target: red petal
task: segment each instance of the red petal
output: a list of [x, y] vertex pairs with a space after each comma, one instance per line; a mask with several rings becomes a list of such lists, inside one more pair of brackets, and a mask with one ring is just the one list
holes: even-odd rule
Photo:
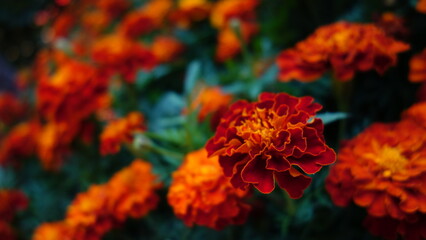
[[309, 186], [311, 182], [311, 178], [299, 173], [300, 175], [296, 176], [292, 176], [289, 171], [284, 171], [286, 172], [274, 172], [274, 175], [277, 182], [280, 188], [284, 189], [290, 196], [291, 198], [296, 199], [302, 197], [303, 193], [304, 190]]
[[241, 172], [241, 176], [244, 181], [249, 183], [253, 183], [256, 188], [263, 193], [269, 193], [273, 191], [275, 187], [273, 176], [273, 171], [265, 169], [266, 161], [260, 157], [258, 157], [248, 162]]

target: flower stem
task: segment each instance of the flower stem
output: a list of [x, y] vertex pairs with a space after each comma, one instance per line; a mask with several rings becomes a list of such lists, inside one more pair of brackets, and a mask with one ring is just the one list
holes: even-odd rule
[[[338, 78], [333, 78], [333, 88], [337, 106], [339, 112], [348, 113], [349, 111], [349, 103], [351, 94], [352, 86], [352, 82], [350, 81], [343, 81], [336, 79]], [[338, 141], [339, 143], [346, 138], [347, 122], [347, 118], [344, 118], [339, 121], [339, 128]]]
[[287, 234], [288, 233], [291, 221], [293, 218], [296, 212], [296, 207], [295, 200], [289, 197], [289, 195], [284, 191], [283, 190], [285, 201], [284, 208], [284, 212], [286, 213], [283, 217], [281, 228], [281, 237], [284, 238]]

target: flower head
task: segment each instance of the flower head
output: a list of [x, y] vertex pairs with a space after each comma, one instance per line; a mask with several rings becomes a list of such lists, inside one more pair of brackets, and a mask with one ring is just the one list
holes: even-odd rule
[[321, 105], [314, 103], [312, 97], [305, 97], [297, 98], [284, 93], [277, 94], [271, 93], [262, 93], [257, 102], [250, 103], [245, 101], [239, 101], [233, 104], [228, 111], [222, 118], [214, 137], [207, 142], [206, 148], [210, 156], [219, 156], [219, 161], [226, 176], [231, 177], [231, 182], [234, 187], [245, 189], [251, 184], [263, 193], [271, 193], [274, 189], [276, 180], [281, 188], [287, 191], [292, 198], [300, 198], [312, 179], [302, 173], [312, 174], [317, 172], [324, 166], [335, 162], [335, 152], [324, 143], [323, 126], [321, 119], [315, 118], [315, 113], [321, 109]]
[[24, 193], [18, 190], [13, 190], [1, 189], [0, 192], [0, 221], [2, 221], [11, 222], [17, 212], [25, 209], [28, 205], [28, 199]]
[[156, 66], [157, 62], [152, 52], [137, 42], [122, 36], [115, 34], [117, 35], [110, 35], [100, 39], [94, 45], [92, 51], [92, 59], [105, 71], [111, 73], [119, 73], [126, 81], [131, 83], [135, 81], [136, 74], [139, 69], [150, 70]]
[[192, 22], [200, 21], [208, 17], [212, 7], [212, 4], [207, 0], [179, 0], [177, 8], [171, 12], [170, 17], [171, 21], [175, 23], [179, 26], [185, 28], [189, 27]]
[[256, 17], [255, 14], [255, 8], [258, 6], [259, 2], [258, 0], [221, 0], [214, 5], [210, 18], [212, 24], [215, 28], [222, 29], [228, 27], [231, 20], [233, 19], [237, 19], [241, 22], [254, 22]]
[[418, 54], [413, 56], [410, 61], [410, 65], [409, 80], [412, 82], [426, 82], [426, 49], [425, 49], [420, 53]]
[[19, 120], [26, 115], [27, 107], [27, 106], [16, 97], [13, 95], [9, 93], [1, 93], [0, 96], [0, 122], [9, 125]]
[[395, 65], [397, 61], [397, 54], [409, 49], [409, 45], [395, 40], [387, 36], [382, 30], [375, 26], [370, 24], [361, 24], [344, 22], [340, 22], [318, 28], [314, 33], [305, 40], [299, 43], [292, 49], [285, 50], [278, 56], [277, 63], [280, 69], [279, 79], [282, 81], [288, 81], [295, 79], [302, 81], [312, 81], [317, 79], [326, 71], [330, 69], [334, 70], [334, 74], [339, 80], [346, 81], [352, 79], [356, 71], [362, 71], [375, 70], [382, 74], [390, 67]]
[[69, 61], [60, 65], [57, 71], [46, 81], [40, 82], [37, 88], [37, 107], [41, 114], [49, 121], [64, 122], [78, 122], [87, 118], [98, 109], [104, 106], [106, 97], [108, 99], [107, 90], [107, 81], [106, 77], [102, 75], [92, 66], [85, 63], [74, 61]]
[[422, 13], [426, 13], [426, 0], [418, 0], [416, 7], [417, 11], [421, 12]]
[[146, 130], [144, 122], [144, 118], [142, 114], [138, 112], [131, 112], [124, 118], [113, 121], [108, 124], [103, 131], [100, 136], [101, 142], [100, 150], [103, 155], [110, 154], [114, 154], [119, 152], [121, 143], [131, 143], [133, 139], [133, 134], [137, 132], [142, 132]]
[[398, 123], [387, 124], [377, 123], [372, 125], [353, 139], [348, 141], [340, 150], [337, 163], [331, 168], [326, 183], [326, 188], [331, 196], [334, 203], [340, 206], [347, 206], [352, 200], [358, 205], [367, 209], [369, 215], [373, 217], [389, 217], [400, 220], [408, 219], [408, 216], [417, 212], [426, 214], [426, 189], [424, 183], [426, 179], [426, 131], [413, 121], [405, 120]]
[[426, 102], [421, 102], [413, 105], [405, 111], [402, 113], [403, 119], [412, 120], [417, 124], [417, 125], [422, 126], [426, 129]]
[[217, 156], [208, 158], [206, 149], [202, 149], [190, 153], [186, 156], [184, 162], [178, 170], [173, 173], [173, 179], [168, 194], [168, 202], [172, 207], [176, 215], [184, 221], [186, 225], [191, 226], [194, 224], [205, 226], [218, 230], [231, 224], [240, 224], [244, 223], [250, 207], [242, 201], [247, 195], [249, 191], [233, 188], [228, 179], [224, 176], [219, 164]]
[[171, 61], [178, 57], [180, 53], [184, 50], [184, 47], [182, 43], [175, 38], [170, 36], [159, 36], [154, 39], [154, 41], [152, 45], [152, 49], [153, 53], [158, 60], [159, 62], [166, 63]]

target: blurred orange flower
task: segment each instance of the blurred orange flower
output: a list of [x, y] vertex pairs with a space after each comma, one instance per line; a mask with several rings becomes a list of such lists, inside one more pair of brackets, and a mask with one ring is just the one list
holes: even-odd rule
[[417, 125], [422, 126], [426, 129], [426, 102], [421, 102], [413, 105], [408, 109], [405, 111], [404, 111], [402, 115], [404, 119], [413, 120]]
[[141, 8], [126, 15], [123, 21], [120, 23], [118, 31], [122, 34], [127, 37], [135, 38], [139, 36], [150, 32], [161, 27], [168, 13], [171, 9], [173, 4], [171, 0], [150, 0]]
[[71, 12], [67, 11], [58, 15], [54, 20], [51, 27], [50, 26], [49, 30], [47, 34], [47, 37], [49, 41], [53, 41], [59, 38], [64, 38], [68, 36], [75, 25], [77, 20], [75, 16]]
[[156, 177], [151, 173], [152, 167], [149, 163], [137, 159], [129, 166], [116, 173], [107, 183], [100, 185], [92, 185], [87, 192], [78, 194], [67, 210], [66, 218], [62, 221], [53, 223], [46, 223], [39, 226], [36, 230], [33, 236], [34, 240], [42, 240], [56, 239], [53, 237], [65, 235], [63, 239], [71, 239], [94, 240], [101, 239], [103, 235], [113, 228], [122, 223], [129, 217], [141, 218], [156, 206], [159, 199], [155, 192], [160, 186], [156, 181]]
[[248, 190], [234, 189], [230, 183], [229, 179], [224, 176], [218, 161], [218, 156], [208, 158], [206, 149], [202, 149], [190, 153], [186, 156], [184, 162], [177, 171], [173, 173], [173, 179], [167, 196], [169, 204], [171, 205], [176, 215], [184, 221], [186, 225], [191, 226], [197, 224], [219, 230], [231, 224], [243, 224], [251, 207], [242, 201], [248, 194]]
[[184, 28], [188, 28], [192, 22], [202, 21], [208, 17], [212, 7], [212, 4], [207, 0], [179, 0], [177, 8], [171, 12], [170, 17], [171, 21], [180, 27]]
[[246, 23], [242, 23], [240, 28], [241, 40], [233, 28], [229, 27], [221, 30], [218, 35], [218, 45], [216, 51], [216, 61], [223, 62], [227, 60], [232, 58], [241, 52], [241, 44], [242, 40], [245, 43], [249, 42], [252, 37], [258, 32], [258, 28], [257, 24]]
[[323, 166], [331, 164], [335, 161], [335, 152], [325, 144], [323, 133], [323, 122], [314, 116], [323, 106], [313, 102], [313, 98], [309, 97], [297, 98], [284, 93], [262, 93], [257, 102], [250, 103], [242, 100], [234, 103], [222, 118], [214, 136], [206, 143], [206, 148], [210, 156], [219, 156], [219, 161], [226, 176], [231, 177], [231, 182], [234, 187], [245, 189], [251, 184], [262, 193], [271, 193], [274, 189], [276, 180], [281, 188], [287, 191], [291, 198], [300, 198], [304, 191], [309, 185], [312, 179], [302, 173], [313, 174], [319, 171]]
[[131, 143], [133, 140], [133, 134], [145, 131], [146, 127], [144, 122], [144, 118], [142, 114], [138, 112], [131, 112], [125, 117], [111, 122], [105, 127], [100, 136], [100, 151], [102, 155], [113, 154], [120, 152], [120, 145], [123, 143]]
[[14, 126], [8, 133], [0, 142], [0, 165], [10, 164], [18, 166], [21, 165], [15, 160], [19, 160], [23, 158], [32, 156], [36, 152], [37, 141], [40, 129], [40, 125], [36, 122], [27, 122]]
[[413, 56], [410, 61], [410, 65], [409, 80], [412, 82], [426, 82], [426, 49], [425, 49], [420, 53], [418, 54]]
[[92, 66], [85, 63], [74, 61], [68, 61], [59, 66], [58, 70], [52, 75], [48, 81], [43, 81], [39, 83], [36, 90], [37, 96], [37, 107], [40, 113], [48, 120], [53, 121], [76, 122], [80, 121], [88, 117], [98, 109], [105, 106], [103, 106], [107, 97], [107, 78], [103, 76]]
[[385, 12], [377, 19], [375, 25], [380, 28], [389, 36], [393, 37], [397, 39], [404, 39], [408, 37], [409, 31], [406, 25], [405, 24], [405, 19], [399, 16], [398, 16], [391, 12]]
[[198, 119], [200, 122], [205, 120], [206, 117], [210, 115], [211, 119], [210, 118], [212, 129], [216, 129], [216, 128], [219, 123], [221, 117], [225, 113], [229, 106], [233, 98], [232, 94], [224, 93], [220, 87], [203, 87], [191, 102], [189, 109], [190, 112], [194, 111], [199, 109], [198, 115]]
[[233, 19], [237, 19], [241, 22], [255, 22], [255, 8], [258, 6], [259, 2], [258, 0], [221, 0], [216, 3], [213, 8], [211, 14], [210, 18], [212, 25], [216, 28], [221, 29], [229, 27], [230, 21]]
[[96, 42], [94, 44], [92, 51], [92, 57], [95, 62], [100, 65], [102, 71], [108, 74], [117, 73], [121, 74], [125, 81], [132, 83], [135, 81], [137, 71], [141, 69], [150, 70], [156, 67], [157, 61], [153, 53], [142, 45], [137, 42], [116, 34], [117, 35], [110, 35], [102, 38]]
[[326, 183], [326, 187], [334, 203], [339, 206], [347, 206], [352, 200], [358, 205], [367, 209], [369, 215], [373, 217], [389, 217], [399, 220], [407, 220], [410, 215], [418, 213], [425, 214], [426, 210], [426, 159], [426, 131], [414, 122], [405, 120], [398, 123], [385, 124], [379, 123], [373, 124], [353, 139], [346, 142], [339, 152], [337, 163], [331, 168]]
[[20, 120], [26, 115], [29, 107], [12, 94], [8, 93], [0, 93], [0, 122], [4, 124], [9, 125], [15, 123]]
[[122, 13], [129, 8], [131, 3], [127, 0], [96, 0], [94, 2], [97, 8], [108, 14], [111, 18], [115, 18], [119, 16]]
[[294, 48], [282, 51], [276, 60], [280, 70], [279, 77], [280, 81], [289, 81], [293, 79], [306, 82], [314, 81], [322, 75], [327, 70], [332, 69], [336, 78], [342, 81], [347, 81], [353, 78], [356, 71], [367, 71], [373, 69], [382, 74], [390, 67], [395, 65], [397, 61], [397, 54], [409, 49], [409, 45], [395, 40], [389, 37], [379, 28], [371, 24], [362, 24], [343, 22], [339, 22], [318, 28], [314, 33], [305, 40], [298, 43]]
[[418, 0], [416, 7], [417, 11], [421, 12], [422, 13], [426, 13], [426, 0]]
[[154, 40], [153, 44], [152, 45], [152, 49], [153, 53], [158, 60], [159, 62], [166, 63], [171, 61], [178, 57], [182, 52], [184, 49], [184, 45], [175, 38], [170, 36], [157, 36]]

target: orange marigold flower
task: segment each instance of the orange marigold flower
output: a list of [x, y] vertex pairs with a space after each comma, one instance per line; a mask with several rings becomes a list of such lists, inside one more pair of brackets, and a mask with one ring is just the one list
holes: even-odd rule
[[421, 102], [413, 105], [402, 114], [402, 115], [404, 119], [412, 120], [417, 124], [426, 128], [426, 102]]
[[184, 162], [177, 171], [173, 173], [173, 179], [168, 194], [168, 202], [172, 207], [176, 215], [184, 221], [186, 225], [191, 226], [197, 224], [219, 230], [231, 224], [241, 224], [245, 222], [250, 206], [243, 202], [249, 191], [233, 188], [228, 178], [224, 176], [218, 161], [218, 156], [208, 158], [206, 149], [202, 149], [190, 153], [186, 156]]
[[242, 23], [240, 30], [242, 39], [239, 39], [236, 32], [232, 27], [225, 28], [220, 31], [218, 37], [218, 45], [216, 51], [216, 61], [223, 62], [234, 57], [235, 56], [240, 53], [241, 49], [241, 41], [248, 42], [252, 37], [254, 35], [258, 32], [258, 28], [257, 24], [246, 23]]
[[91, 10], [93, 11], [86, 12], [82, 15], [81, 19], [81, 23], [84, 29], [85, 34], [97, 35], [99, 33], [107, 27], [110, 23], [112, 19], [111, 18], [107, 13], [99, 10]]
[[349, 141], [340, 149], [337, 163], [331, 168], [326, 183], [326, 187], [334, 203], [339, 206], [347, 206], [352, 200], [358, 205], [366, 208], [371, 217], [389, 217], [400, 220], [407, 220], [408, 215], [419, 213], [426, 214], [426, 187], [424, 183], [426, 179], [426, 131], [413, 121], [403, 121], [398, 123], [385, 124], [377, 123], [372, 125], [353, 139]]
[[422, 13], [426, 13], [426, 0], [418, 0], [416, 7], [417, 11], [421, 12]]
[[258, 0], [221, 0], [215, 4], [212, 10], [210, 18], [211, 22], [214, 27], [219, 29], [228, 27], [229, 23], [231, 19], [237, 19], [241, 22], [254, 22], [255, 18], [255, 14], [254, 9], [258, 6], [259, 2]]
[[130, 2], [127, 0], [95, 0], [95, 4], [99, 9], [108, 14], [111, 18], [115, 18], [119, 16], [119, 15], [130, 7]]
[[168, 36], [159, 36], [154, 39], [154, 41], [152, 45], [152, 49], [153, 53], [160, 63], [161, 62], [166, 63], [171, 61], [178, 57], [178, 56], [184, 49], [184, 48], [183, 44], [176, 39], [176, 38]]
[[77, 240], [75, 239], [84, 240], [96, 240], [101, 238], [93, 235], [89, 236], [83, 234], [83, 231], [79, 231], [68, 224], [64, 221], [60, 222], [44, 223], [37, 227], [33, 233], [32, 240], [59, 240], [57, 239], [66, 240]]
[[26, 115], [27, 107], [27, 106], [12, 94], [8, 93], [1, 93], [0, 96], [0, 122], [4, 123], [4, 124], [8, 125], [12, 124], [22, 118]]
[[395, 65], [397, 61], [397, 54], [409, 49], [409, 45], [395, 40], [389, 37], [379, 28], [371, 24], [362, 24], [343, 22], [340, 22], [318, 28], [314, 33], [305, 40], [297, 44], [295, 48], [286, 50], [280, 53], [277, 59], [277, 63], [280, 69], [279, 78], [282, 81], [289, 81], [293, 79], [309, 82], [318, 79], [327, 69], [332, 69], [335, 75], [339, 80], [344, 81], [352, 79], [356, 71], [367, 71], [373, 69], [382, 74], [390, 67]]
[[47, 34], [48, 41], [49, 40], [55, 40], [59, 38], [63, 38], [68, 36], [71, 30], [74, 26], [76, 22], [76, 17], [70, 12], [62, 12], [64, 13], [59, 14], [55, 20], [54, 18], [54, 21]]
[[323, 107], [313, 101], [312, 97], [294, 97], [284, 93], [277, 94], [271, 93], [262, 93], [259, 97], [259, 101], [251, 103], [244, 101], [239, 101], [233, 104], [228, 111], [222, 118], [214, 137], [207, 142], [206, 148], [210, 156], [219, 156], [219, 161], [226, 176], [231, 177], [231, 182], [234, 187], [245, 189], [251, 184], [263, 193], [271, 193], [275, 187], [275, 179], [278, 183], [279, 187], [287, 191], [292, 198], [300, 198], [312, 179], [302, 173], [313, 174], [319, 171], [324, 166], [335, 162], [335, 152], [324, 143], [323, 124], [321, 120], [315, 117], [315, 113]]
[[126, 117], [111, 122], [105, 127], [100, 136], [100, 150], [102, 155], [114, 154], [120, 151], [120, 145], [123, 143], [131, 143], [133, 140], [133, 134], [137, 132], [142, 132], [146, 130], [146, 127], [144, 122], [144, 118], [142, 114], [138, 112], [131, 112]]
[[26, 122], [15, 126], [0, 142], [0, 165], [10, 164], [15, 165], [20, 165], [14, 161], [24, 158], [29, 157], [34, 154], [37, 146], [37, 141], [40, 129], [40, 125], [35, 122]]
[[213, 4], [206, 0], [179, 0], [177, 8], [170, 15], [170, 19], [176, 24], [181, 27], [185, 28], [189, 27], [192, 22], [200, 21], [208, 17]]
[[109, 198], [113, 203], [111, 206], [111, 212], [115, 219], [122, 221], [129, 217], [138, 218], [145, 216], [150, 211], [156, 207], [159, 200], [159, 197], [155, 194], [155, 190], [160, 188], [161, 184], [157, 183], [157, 177], [152, 174], [152, 165], [141, 160], [135, 160], [131, 165], [115, 174], [108, 183], [109, 194]]
[[172, 4], [171, 0], [151, 0], [141, 8], [126, 15], [123, 21], [119, 27], [119, 32], [128, 37], [135, 38], [139, 36], [150, 32], [161, 27], [165, 19], [167, 14], [170, 10], [172, 8]]
[[426, 82], [426, 49], [425, 49], [419, 54], [415, 55], [411, 58], [410, 63], [409, 80], [412, 82]]
[[405, 220], [399, 220], [388, 217], [379, 218], [377, 217], [367, 216], [364, 222], [365, 227], [374, 235], [379, 236], [385, 239], [390, 240], [395, 240], [399, 239], [398, 235], [402, 236], [402, 239], [409, 240], [419, 240], [426, 239], [426, 228], [423, 226], [426, 226], [426, 215], [417, 214], [415, 215], [411, 215], [409, 219]]
[[157, 62], [152, 52], [137, 42], [119, 35], [109, 35], [97, 41], [94, 45], [92, 51], [92, 59], [101, 66], [104, 72], [115, 73], [119, 73], [127, 82], [131, 83], [135, 81], [136, 74], [139, 69], [150, 70], [156, 66]]
[[107, 96], [107, 78], [103, 76], [92, 66], [81, 62], [73, 61], [69, 61], [62, 64], [59, 68], [48, 81], [40, 82], [37, 89], [37, 107], [41, 114], [47, 119], [51, 121], [80, 121], [88, 117], [99, 108], [103, 107], [104, 100]]
[[59, 169], [62, 164], [64, 159], [70, 152], [70, 145], [71, 143], [77, 135], [80, 127], [79, 125], [70, 124], [65, 122], [58, 123], [52, 122], [48, 122], [41, 130], [38, 137], [37, 146], [37, 154], [41, 162], [43, 167], [48, 170], [55, 170]]
[[56, 239], [55, 236], [61, 236], [61, 239], [69, 239], [96, 240], [101, 239], [103, 235], [113, 228], [123, 223], [126, 218], [131, 217], [139, 218], [145, 215], [156, 206], [159, 199], [155, 192], [160, 186], [156, 181], [156, 177], [151, 173], [152, 167], [150, 164], [141, 160], [135, 160], [131, 165], [121, 170], [114, 175], [111, 180], [104, 184], [100, 185], [92, 185], [87, 192], [78, 194], [67, 210], [66, 218], [60, 222], [42, 224], [36, 230], [33, 236], [34, 240], [42, 240]]
[[207, 116], [211, 115], [211, 123], [212, 129], [215, 129], [219, 123], [221, 117], [225, 113], [233, 98], [231, 94], [225, 93], [222, 91], [220, 87], [205, 87], [200, 90], [198, 94], [191, 103], [189, 110], [191, 112], [197, 109], [199, 109], [198, 115], [198, 119], [201, 123]]
[[397, 39], [404, 39], [408, 36], [409, 32], [409, 31], [405, 24], [405, 19], [396, 15], [393, 13], [389, 12], [385, 12], [377, 19], [375, 25], [380, 28], [389, 36], [391, 36]]

